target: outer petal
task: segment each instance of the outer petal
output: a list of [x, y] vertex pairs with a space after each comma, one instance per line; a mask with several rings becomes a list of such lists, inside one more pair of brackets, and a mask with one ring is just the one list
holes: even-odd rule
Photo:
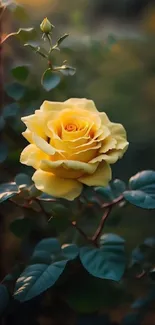
[[67, 179], [60, 178], [50, 173], [46, 172], [43, 171], [39, 169], [34, 174], [32, 178], [34, 182], [36, 187], [40, 190], [46, 193], [55, 197], [68, 199], [69, 200], [73, 200], [80, 195], [83, 187], [79, 182], [75, 180]]
[[23, 150], [20, 157], [20, 161], [21, 163], [26, 165], [31, 166], [36, 169], [38, 169], [40, 165], [41, 160], [43, 159], [47, 159], [48, 156], [34, 145], [35, 144], [30, 144]]
[[66, 107], [70, 108], [71, 107], [78, 109], [76, 108], [82, 108], [86, 110], [94, 112], [98, 112], [94, 103], [92, 100], [89, 100], [85, 98], [71, 98], [64, 102]]
[[26, 131], [22, 132], [22, 134], [29, 143], [33, 143], [32, 134], [32, 133], [27, 127]]
[[98, 163], [94, 164], [90, 164], [82, 162], [70, 160], [61, 160], [55, 161], [43, 160], [40, 165], [40, 169], [44, 170], [45, 171], [50, 172], [58, 176], [58, 177], [67, 178], [77, 178], [83, 175], [84, 174], [90, 174], [94, 173], [98, 166]]
[[64, 109], [65, 107], [64, 102], [57, 102], [47, 101], [48, 100], [44, 101], [42, 105], [41, 106], [41, 111], [45, 112], [58, 111], [58, 112]]
[[25, 124], [30, 131], [35, 133], [39, 136], [45, 139], [46, 139], [46, 136], [44, 130], [44, 121], [43, 117], [40, 116], [40, 111], [36, 111], [35, 114], [23, 117], [21, 119]]
[[105, 162], [102, 162], [98, 167], [94, 174], [90, 175], [87, 175], [79, 178], [78, 180], [84, 184], [88, 185], [89, 186], [107, 186], [109, 182], [111, 179], [111, 169], [109, 165]]
[[121, 124], [115, 123], [110, 123], [109, 128], [111, 132], [113, 138], [115, 138], [117, 142], [116, 149], [121, 150], [125, 149], [125, 148], [127, 149], [129, 143], [127, 141], [127, 137], [126, 132], [124, 128]]

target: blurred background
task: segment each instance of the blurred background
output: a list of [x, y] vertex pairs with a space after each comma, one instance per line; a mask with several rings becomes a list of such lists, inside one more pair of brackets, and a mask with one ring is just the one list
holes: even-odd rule
[[[26, 144], [20, 133], [25, 129], [20, 120], [21, 116], [29, 114], [39, 107], [44, 99], [62, 101], [72, 97], [83, 97], [93, 99], [99, 111], [105, 111], [113, 122], [118, 122], [123, 124], [127, 131], [130, 146], [123, 159], [113, 166], [113, 178], [120, 178], [126, 181], [137, 172], [146, 169], [155, 169], [155, 132], [154, 128], [155, 122], [155, 1], [142, 0], [34, 0], [18, 0], [19, 4], [22, 4], [27, 11], [29, 17], [19, 13], [15, 17], [9, 10], [4, 12], [2, 22], [2, 35], [15, 31], [20, 27], [36, 27], [39, 35], [39, 25], [45, 16], [56, 26], [54, 33], [54, 38], [64, 33], [70, 33], [69, 38], [65, 40], [61, 47], [61, 53], [56, 53], [56, 60], [60, 65], [64, 59], [77, 70], [75, 75], [62, 78], [60, 84], [54, 89], [49, 92], [43, 90], [40, 83], [41, 76], [46, 67], [44, 60], [28, 49], [23, 47], [15, 37], [4, 43], [2, 50], [3, 54], [3, 95], [1, 99], [1, 110], [6, 111], [5, 126], [1, 133], [2, 139], [8, 147], [2, 151], [6, 159], [1, 158], [1, 170], [0, 181], [12, 180], [17, 172], [21, 171], [31, 173], [30, 169], [20, 165], [19, 160], [20, 153]], [[155, 224], [153, 212], [142, 211], [137, 208], [129, 208], [122, 211], [123, 215], [114, 217], [114, 223], [107, 224], [107, 231], [112, 231], [123, 235], [128, 242], [129, 246], [133, 247], [145, 237], [154, 235]], [[8, 231], [8, 224], [15, 216], [4, 203], [1, 218], [3, 261], [2, 274], [8, 270], [16, 255], [16, 246], [19, 241]], [[18, 108], [16, 104], [16, 114], [8, 113], [8, 105], [16, 102], [8, 94], [8, 86], [15, 81], [10, 70], [18, 64], [27, 66], [29, 70], [29, 77], [21, 84], [26, 88], [25, 97], [18, 99]], [[3, 218], [6, 210], [8, 218]]]

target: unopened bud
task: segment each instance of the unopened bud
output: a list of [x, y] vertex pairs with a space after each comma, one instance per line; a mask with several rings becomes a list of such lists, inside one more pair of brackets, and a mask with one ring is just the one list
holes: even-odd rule
[[54, 27], [47, 18], [44, 18], [44, 19], [40, 25], [40, 28], [43, 33], [48, 34], [51, 32]]

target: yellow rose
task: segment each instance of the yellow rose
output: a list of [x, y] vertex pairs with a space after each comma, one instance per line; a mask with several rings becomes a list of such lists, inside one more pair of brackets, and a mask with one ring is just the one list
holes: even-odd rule
[[121, 124], [112, 123], [104, 112], [98, 112], [93, 101], [85, 99], [77, 99], [73, 98], [63, 102], [56, 102], [44, 101], [40, 109], [35, 111], [35, 114], [21, 118], [27, 128], [23, 135], [28, 140], [30, 144], [22, 151], [20, 161], [24, 164], [31, 166], [36, 169], [32, 178], [37, 188], [46, 193], [56, 197], [72, 200], [80, 195], [84, 184], [91, 186], [106, 186], [111, 179], [111, 171], [110, 164], [115, 163], [118, 159], [122, 157], [128, 146], [125, 130]]

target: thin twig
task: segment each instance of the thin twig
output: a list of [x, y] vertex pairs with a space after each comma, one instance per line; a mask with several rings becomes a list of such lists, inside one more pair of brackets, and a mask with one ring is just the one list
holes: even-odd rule
[[72, 224], [73, 227], [80, 233], [83, 238], [85, 238], [85, 240], [92, 244], [93, 244], [92, 241], [92, 239], [88, 237], [82, 229], [78, 227], [77, 223], [75, 222], [77, 221], [73, 221]]
[[93, 237], [92, 236], [92, 240], [95, 244], [96, 243], [101, 234], [106, 220], [112, 208], [112, 205], [108, 207], [107, 208], [101, 219], [99, 226], [96, 231]]
[[101, 208], [102, 206], [102, 208], [106, 208], [114, 205], [119, 203], [124, 199], [123, 195], [120, 195], [119, 197], [110, 202], [102, 204]]

